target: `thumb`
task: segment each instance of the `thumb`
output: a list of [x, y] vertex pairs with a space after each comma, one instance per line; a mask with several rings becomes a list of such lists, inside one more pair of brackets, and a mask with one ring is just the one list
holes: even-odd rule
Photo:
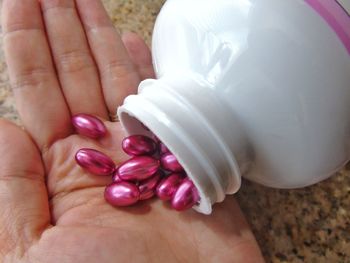
[[44, 170], [39, 152], [27, 133], [16, 125], [4, 120], [0, 120], [0, 227], [0, 262], [4, 262], [2, 256], [24, 256], [26, 251], [40, 236], [44, 229], [50, 225], [50, 217], [47, 192], [44, 175]]

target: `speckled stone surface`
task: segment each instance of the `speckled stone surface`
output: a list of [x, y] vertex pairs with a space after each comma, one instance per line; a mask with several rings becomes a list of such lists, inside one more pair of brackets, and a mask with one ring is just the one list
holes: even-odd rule
[[[241, 189], [237, 196], [239, 202], [257, 238], [267, 262], [313, 262], [317, 263], [350, 262], [350, 165], [331, 178], [314, 186], [298, 190], [278, 190], [264, 187], [250, 182], [244, 181]], [[115, 25], [123, 31], [129, 30], [141, 34], [150, 44], [151, 34], [155, 18], [165, 0], [103, 0]], [[0, 116], [19, 122], [14, 105], [14, 101], [9, 87], [3, 53], [1, 50], [0, 55]]]

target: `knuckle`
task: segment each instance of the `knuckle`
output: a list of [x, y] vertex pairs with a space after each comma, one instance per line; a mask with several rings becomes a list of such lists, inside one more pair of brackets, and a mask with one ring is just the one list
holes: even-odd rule
[[68, 9], [74, 8], [75, 5], [74, 0], [43, 0], [41, 1], [42, 5], [42, 8], [44, 13], [49, 10], [51, 9], [66, 8], [70, 8]]
[[5, 36], [14, 32], [26, 30], [37, 29], [43, 29], [43, 25], [41, 20], [38, 15], [40, 11], [39, 5], [35, 3], [31, 3], [31, 1], [20, 1], [9, 0], [3, 1], [2, 10], [2, 28]]
[[129, 77], [134, 76], [137, 74], [134, 66], [131, 62], [124, 60], [111, 60], [102, 67], [101, 72], [102, 77], [114, 79], [119, 78], [125, 78]]
[[50, 70], [46, 67], [38, 66], [34, 66], [32, 67], [17, 73], [14, 77], [12, 81], [12, 87], [14, 90], [21, 89], [33, 88], [39, 86], [43, 85], [43, 84], [48, 82], [51, 76], [50, 75]]
[[28, 170], [28, 171], [15, 172], [11, 172], [1, 173], [0, 176], [0, 181], [3, 182], [9, 182], [14, 181], [18, 182], [23, 180], [24, 181], [28, 181], [41, 183], [45, 183], [44, 175], [37, 172]]
[[59, 55], [56, 62], [58, 70], [63, 73], [69, 73], [82, 71], [87, 69], [92, 68], [95, 66], [94, 62], [88, 51], [82, 50], [68, 50]]
[[43, 33], [43, 28], [40, 26], [31, 26], [21, 22], [16, 22], [18, 23], [14, 23], [7, 25], [7, 28], [5, 29], [3, 37], [6, 42], [7, 37], [8, 38], [11, 36], [18, 34], [23, 34], [31, 32], [36, 33], [36, 32]]

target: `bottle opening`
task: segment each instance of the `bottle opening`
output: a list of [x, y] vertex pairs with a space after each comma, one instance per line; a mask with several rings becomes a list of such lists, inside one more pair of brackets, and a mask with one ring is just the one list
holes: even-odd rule
[[[201, 199], [199, 205], [194, 209], [205, 214], [210, 214], [212, 210], [212, 204], [224, 201], [226, 194], [233, 194], [239, 190], [241, 181], [240, 164], [241, 156], [245, 146], [240, 125], [231, 115], [229, 110], [220, 98], [216, 97], [208, 83], [192, 75], [182, 75], [175, 78], [164, 78], [157, 80], [146, 80], [140, 84], [139, 94], [128, 96], [122, 106], [118, 108], [118, 115], [124, 129], [129, 135], [138, 134], [152, 136], [152, 133], [164, 143], [175, 156], [197, 188]], [[222, 120], [227, 120], [223, 126]]]
[[152, 129], [153, 124], [146, 121], [148, 120], [140, 120], [131, 113], [126, 110], [125, 107], [120, 107], [118, 111], [119, 118], [123, 127], [125, 131], [128, 135], [133, 135], [137, 134], [144, 135], [151, 137], [156, 136], [161, 142], [165, 144], [168, 149], [173, 153], [183, 168], [188, 178], [192, 180], [197, 190], [200, 197], [199, 202], [192, 208], [201, 213], [206, 214], [210, 214], [212, 211], [212, 205], [213, 201], [209, 198], [207, 194], [208, 190], [204, 191], [200, 183], [198, 183], [198, 173], [192, 171], [191, 162], [186, 161], [181, 154], [178, 149], [173, 143], [169, 142], [169, 139], [165, 136], [157, 131], [157, 129]]
[[145, 135], [151, 137], [152, 133], [153, 134], [147, 126], [141, 122], [139, 120], [128, 113], [125, 112], [121, 112], [119, 116], [120, 122], [121, 122], [124, 129], [128, 135], [132, 135], [136, 134]]

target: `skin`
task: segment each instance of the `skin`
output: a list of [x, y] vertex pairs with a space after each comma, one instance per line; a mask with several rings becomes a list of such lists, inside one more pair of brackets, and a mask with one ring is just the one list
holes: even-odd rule
[[[85, 262], [252, 262], [257, 263], [263, 261], [258, 245], [234, 197], [227, 197], [223, 203], [215, 205], [213, 214], [209, 216], [199, 214], [192, 210], [180, 213], [170, 209], [168, 204], [155, 199], [127, 208], [115, 208], [105, 202], [103, 195], [105, 185], [112, 181], [110, 177], [100, 177], [88, 174], [75, 164], [74, 155], [79, 148], [88, 147], [102, 151], [119, 163], [127, 158], [121, 150], [120, 143], [124, 136], [119, 123], [110, 121], [108, 112], [113, 112], [128, 94], [135, 93], [139, 81], [154, 76], [149, 49], [137, 35], [130, 33], [120, 37], [114, 28], [99, 0], [3, 0], [2, 21], [6, 59], [18, 111], [24, 125], [23, 129], [5, 120], [0, 121], [0, 262]], [[87, 113], [95, 115], [102, 119], [109, 130], [106, 137], [97, 142], [74, 134], [70, 121], [72, 114]]]

